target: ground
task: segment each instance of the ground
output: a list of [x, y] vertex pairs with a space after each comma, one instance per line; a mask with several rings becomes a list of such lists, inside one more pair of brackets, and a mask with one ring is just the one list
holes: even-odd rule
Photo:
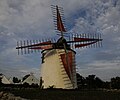
[[9, 92], [15, 95], [15, 96], [19, 96], [19, 97], [31, 100], [120, 100], [120, 90], [66, 90], [58, 89], [60, 90], [52, 89], [41, 90], [39, 89], [32, 89], [28, 88], [30, 89], [9, 89], [11, 90], [7, 89], [3, 91]]

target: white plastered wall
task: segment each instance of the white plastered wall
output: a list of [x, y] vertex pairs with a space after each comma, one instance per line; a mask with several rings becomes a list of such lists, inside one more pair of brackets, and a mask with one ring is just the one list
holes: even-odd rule
[[44, 63], [42, 63], [41, 70], [41, 74], [43, 82], [44, 80], [43, 84], [44, 88], [48, 88], [50, 86], [54, 86], [56, 88], [71, 89], [73, 89], [73, 86], [70, 79], [69, 78], [65, 70], [60, 58], [60, 54], [65, 53], [64, 49], [53, 49], [51, 50], [45, 51], [42, 53], [46, 52], [44, 56]]

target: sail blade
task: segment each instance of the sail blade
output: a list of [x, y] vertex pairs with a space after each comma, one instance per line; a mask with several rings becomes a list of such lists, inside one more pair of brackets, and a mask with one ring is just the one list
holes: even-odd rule
[[34, 44], [29, 45], [25, 46], [16, 47], [16, 49], [20, 49], [25, 48], [33, 47], [45, 45], [49, 45], [52, 44], [51, 41], [46, 41], [48, 42], [45, 42]]
[[100, 40], [98, 39], [85, 38], [80, 38], [74, 37], [74, 41], [77, 42], [82, 42], [87, 41], [91, 41]]
[[56, 6], [57, 14], [57, 30], [59, 30], [61, 32], [66, 32], [66, 30], [63, 24], [61, 16], [59, 11], [58, 6]]
[[98, 42], [99, 41], [96, 41], [92, 42], [84, 44], [75, 44], [75, 48], [83, 47], [86, 46], [91, 45]]
[[43, 50], [44, 49], [50, 49], [54, 47], [51, 45], [45, 45], [43, 46], [31, 47], [27, 49], [35, 49], [33, 50], [39, 49], [37, 50], [41, 49]]

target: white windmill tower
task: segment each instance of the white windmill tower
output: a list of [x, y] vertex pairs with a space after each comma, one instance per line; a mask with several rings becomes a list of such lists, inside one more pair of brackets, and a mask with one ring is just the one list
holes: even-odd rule
[[96, 44], [94, 47], [98, 45], [99, 47], [101, 44], [101, 40], [102, 42], [101, 35], [97, 34], [92, 35], [90, 34], [84, 34], [76, 35], [76, 37], [72, 37], [72, 39], [68, 41], [65, 39], [64, 35], [66, 34], [66, 30], [63, 23], [64, 23], [62, 13], [62, 8], [57, 6], [52, 6], [53, 10], [53, 14], [55, 18], [55, 22], [56, 28], [59, 33], [60, 37], [57, 41], [58, 42], [53, 42], [52, 40], [44, 42], [36, 41], [34, 39], [33, 43], [31, 40], [17, 42], [17, 46], [16, 49], [18, 49], [18, 53], [19, 55], [19, 49], [23, 55], [23, 49], [25, 53], [29, 52], [27, 53], [33, 52], [34, 49], [36, 52], [36, 49], [41, 50], [42, 50], [42, 58], [41, 75], [43, 82], [44, 80], [43, 84], [44, 88], [47, 88], [51, 86], [55, 86], [55, 88], [72, 89], [78, 88], [77, 87], [76, 71], [75, 56], [76, 52], [70, 48], [73, 46], [76, 48], [84, 47], [90, 45]]

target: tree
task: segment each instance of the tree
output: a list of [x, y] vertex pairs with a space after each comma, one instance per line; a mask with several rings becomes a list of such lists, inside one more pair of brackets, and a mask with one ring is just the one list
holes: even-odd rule
[[0, 76], [0, 86], [2, 83], [2, 78]]
[[87, 88], [103, 88], [104, 83], [100, 78], [95, 76], [96, 75], [88, 75], [90, 76], [86, 77], [86, 80]]
[[78, 73], [76, 75], [77, 79], [77, 83], [78, 89], [85, 89], [85, 88], [89, 89], [93, 89], [94, 87], [94, 89], [99, 88], [103, 88], [105, 85], [103, 81], [98, 77], [97, 77], [94, 75], [87, 75], [89, 76], [85, 78]]
[[77, 84], [78, 88], [84, 88], [85, 86], [85, 78], [78, 73], [76, 73], [77, 80]]
[[114, 89], [120, 89], [120, 77], [114, 77], [116, 78], [111, 78], [111, 87]]
[[96, 77], [95, 80], [96, 88], [103, 88], [104, 82], [98, 77]]
[[19, 83], [21, 80], [16, 77], [13, 77], [13, 82], [15, 83]]
[[30, 87], [29, 83], [25, 82], [23, 85], [24, 88], [26, 88]]
[[86, 77], [86, 80], [87, 88], [96, 88], [95, 79], [95, 75], [88, 75], [88, 77]]

